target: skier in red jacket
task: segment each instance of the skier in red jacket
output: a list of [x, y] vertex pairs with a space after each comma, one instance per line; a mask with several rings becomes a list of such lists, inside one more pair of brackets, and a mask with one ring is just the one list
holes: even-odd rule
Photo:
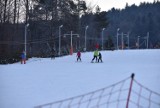
[[81, 62], [81, 52], [79, 50], [77, 53], [77, 61], [80, 60]]

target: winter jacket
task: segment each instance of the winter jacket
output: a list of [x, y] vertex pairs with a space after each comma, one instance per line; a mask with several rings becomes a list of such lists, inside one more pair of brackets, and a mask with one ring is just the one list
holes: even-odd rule
[[102, 56], [100, 52], [99, 54], [99, 58], [102, 58]]
[[26, 58], [25, 53], [22, 53], [21, 56], [22, 59], [25, 59]]
[[78, 55], [80, 58], [81, 54], [79, 50], [77, 53], [77, 57]]
[[98, 56], [99, 54], [98, 50], [94, 51], [94, 56]]

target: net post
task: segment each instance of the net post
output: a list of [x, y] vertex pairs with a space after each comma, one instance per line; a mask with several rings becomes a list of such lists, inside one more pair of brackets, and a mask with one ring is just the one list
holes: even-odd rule
[[129, 108], [129, 103], [131, 94], [133, 82], [135, 74], [133, 73], [132, 72], [131, 79], [130, 86], [129, 90], [128, 95], [126, 106], [126, 108]]

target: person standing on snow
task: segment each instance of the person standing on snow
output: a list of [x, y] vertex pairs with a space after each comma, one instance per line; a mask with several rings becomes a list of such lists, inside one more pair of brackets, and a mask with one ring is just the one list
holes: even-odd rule
[[97, 63], [97, 58], [99, 54], [98, 49], [94, 51], [94, 56], [92, 60], [92, 62], [93, 62], [95, 58]]
[[26, 55], [24, 51], [23, 51], [21, 55], [21, 64], [24, 64], [22, 63], [26, 64]]
[[81, 52], [79, 50], [77, 53], [77, 61], [80, 60], [81, 62]]
[[103, 62], [102, 59], [102, 55], [99, 51], [98, 60], [99, 63], [100, 61]]

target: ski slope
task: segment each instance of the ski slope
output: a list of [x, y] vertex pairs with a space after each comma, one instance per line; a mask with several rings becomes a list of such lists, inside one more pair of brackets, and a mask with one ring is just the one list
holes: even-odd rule
[[32, 108], [35, 106], [75, 96], [96, 90], [108, 86], [124, 79], [128, 77], [133, 73], [135, 73], [135, 79], [145, 86], [154, 91], [160, 94], [160, 50], [119, 50], [115, 51], [101, 51], [102, 55], [103, 63], [91, 63], [91, 59], [93, 58], [93, 52], [82, 53], [82, 62], [76, 62], [76, 54], [71, 55], [57, 58], [53, 60], [49, 58], [32, 58], [27, 61], [27, 64], [23, 65], [19, 63], [4, 65], [0, 65], [0, 108]]

